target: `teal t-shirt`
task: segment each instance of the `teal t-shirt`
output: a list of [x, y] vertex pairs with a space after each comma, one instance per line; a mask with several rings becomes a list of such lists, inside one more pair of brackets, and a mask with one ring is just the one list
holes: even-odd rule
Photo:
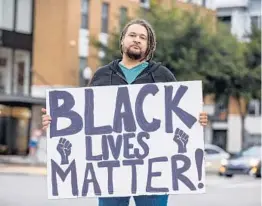
[[149, 63], [148, 62], [144, 62], [130, 69], [126, 68], [123, 64], [119, 63], [119, 66], [123, 72], [125, 76], [126, 80], [129, 83], [127, 84], [131, 84], [143, 70], [147, 67]]

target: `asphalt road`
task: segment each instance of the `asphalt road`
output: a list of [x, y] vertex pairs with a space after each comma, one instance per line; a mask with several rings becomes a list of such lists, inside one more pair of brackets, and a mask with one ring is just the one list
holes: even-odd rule
[[[211, 206], [261, 206], [261, 180], [246, 176], [237, 176], [230, 179], [218, 177], [214, 175], [215, 176], [207, 176], [207, 193], [203, 195], [181, 195], [171, 196], [169, 199], [169, 206]], [[91, 199], [81, 198], [73, 200], [71, 199], [61, 200], [47, 200], [46, 179], [44, 176], [26, 176], [22, 175], [0, 174], [0, 205], [3, 206], [76, 206], [97, 206], [97, 199]], [[133, 200], [130, 201], [130, 206], [134, 206]]]

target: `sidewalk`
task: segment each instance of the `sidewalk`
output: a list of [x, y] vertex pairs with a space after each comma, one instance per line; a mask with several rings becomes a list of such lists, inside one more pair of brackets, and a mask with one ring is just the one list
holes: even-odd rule
[[32, 159], [26, 157], [14, 156], [0, 156], [0, 174], [6, 174], [25, 175], [46, 175], [46, 165], [43, 163], [36, 162], [32, 161]]

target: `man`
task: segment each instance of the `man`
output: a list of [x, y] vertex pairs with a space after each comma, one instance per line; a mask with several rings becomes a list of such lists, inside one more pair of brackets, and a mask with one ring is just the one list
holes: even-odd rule
[[[153, 55], [156, 48], [156, 39], [155, 34], [150, 24], [143, 20], [137, 19], [139, 20], [134, 20], [128, 23], [123, 30], [120, 39], [120, 47], [122, 55], [122, 59], [113, 61], [109, 64], [98, 69], [94, 75], [90, 83], [90, 86], [122, 85], [130, 84], [143, 84], [147, 83], [170, 82], [176, 81], [174, 75], [165, 67], [159, 63], [152, 62]], [[137, 206], [167, 206], [168, 196], [166, 195], [150, 195], [148, 196], [135, 196], [134, 199]], [[111, 197], [109, 198], [99, 198], [99, 206], [128, 206], [130, 197]], [[207, 117], [206, 113], [200, 113], [199, 121], [203, 127], [207, 124]], [[43, 128], [46, 129], [52, 118], [43, 114]], [[42, 112], [46, 112], [45, 108]]]

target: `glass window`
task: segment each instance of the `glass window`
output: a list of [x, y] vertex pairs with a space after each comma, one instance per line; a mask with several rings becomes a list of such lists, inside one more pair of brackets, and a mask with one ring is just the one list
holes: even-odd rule
[[28, 129], [30, 122], [31, 112], [28, 108], [20, 107], [13, 107], [12, 110], [12, 116], [14, 120], [13, 121], [16, 131], [14, 142], [13, 146], [12, 144], [15, 153], [19, 155], [19, 154], [23, 154], [27, 151], [28, 145]]
[[1, 128], [0, 137], [0, 154], [7, 154], [24, 155], [27, 153], [28, 143], [28, 138], [29, 140], [28, 133], [29, 125], [30, 123], [31, 113], [30, 109], [23, 107], [11, 107], [5, 106], [0, 104], [0, 130]]
[[89, 34], [88, 30], [84, 29], [80, 29], [79, 32], [78, 50], [78, 52], [79, 56], [84, 57], [88, 56], [89, 48]]
[[261, 16], [252, 16], [251, 19], [251, 24], [256, 27], [260, 29], [261, 27]]
[[205, 152], [208, 154], [218, 154], [219, 152], [213, 149], [205, 149]]
[[87, 58], [85, 57], [80, 57], [79, 61], [80, 59], [80, 70], [83, 70], [87, 65]]
[[224, 16], [222, 17], [218, 17], [218, 19], [222, 22], [226, 24], [231, 25], [231, 16]]
[[0, 0], [0, 28], [6, 29], [7, 30], [11, 30], [11, 32], [14, 28], [14, 10], [15, 0]]
[[127, 20], [127, 8], [125, 7], [121, 7], [120, 10], [120, 28], [121, 30], [124, 26]]
[[89, 25], [88, 24], [88, 18], [89, 4], [89, 0], [82, 0], [81, 7], [81, 28], [84, 29], [88, 29]]
[[260, 157], [261, 155], [261, 147], [259, 146], [256, 146], [249, 148], [245, 150], [242, 152], [242, 156], [248, 156], [257, 157], [255, 156]]
[[247, 107], [248, 111], [249, 116], [250, 115], [259, 116], [261, 114], [260, 110], [261, 108], [260, 101], [255, 99], [254, 99], [250, 100], [250, 101], [248, 105], [248, 109]]
[[0, 48], [0, 93], [4, 93], [9, 94], [11, 93], [11, 82], [12, 66], [12, 50], [8, 48]]
[[226, 27], [230, 33], [231, 29], [231, 22], [232, 24], [231, 20], [232, 22], [232, 17], [230, 16], [221, 16], [223, 17], [218, 17], [218, 20], [223, 23], [225, 23], [223, 24], [227, 26]]
[[33, 4], [32, 0], [17, 0], [17, 8], [16, 19], [16, 23], [15, 30], [22, 33], [32, 33], [32, 11], [33, 7], [32, 4]]
[[14, 75], [13, 82], [14, 94], [23, 95], [29, 95], [30, 75], [30, 52], [26, 51], [18, 50], [16, 50], [14, 56], [15, 56], [14, 63]]
[[88, 24], [87, 15], [85, 14], [81, 14], [81, 28], [84, 29], [88, 29]]
[[0, 154], [4, 154], [8, 152], [8, 136], [7, 132], [8, 126], [8, 120], [11, 115], [11, 108], [0, 104], [0, 137]]
[[85, 57], [80, 57], [79, 60], [79, 71], [80, 83], [79, 81], [80, 86], [86, 86], [85, 84], [84, 75], [83, 77], [83, 72], [87, 65], [87, 58]]
[[109, 8], [109, 4], [107, 3], [103, 3], [102, 6], [102, 23], [101, 32], [104, 33], [108, 33], [108, 24]]
[[150, 1], [148, 0], [140, 0], [140, 4], [143, 8], [148, 9], [150, 6]]

